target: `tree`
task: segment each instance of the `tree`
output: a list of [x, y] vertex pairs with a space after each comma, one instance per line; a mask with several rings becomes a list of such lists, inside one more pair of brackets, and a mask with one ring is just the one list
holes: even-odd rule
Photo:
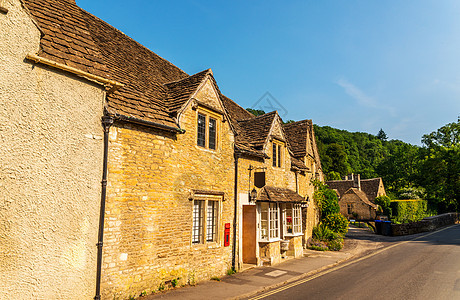
[[419, 180], [420, 185], [426, 189], [427, 197], [436, 203], [440, 212], [455, 211], [459, 211], [460, 207], [460, 116], [457, 122], [447, 124], [436, 131], [423, 136], [422, 141], [425, 146], [422, 150], [423, 160], [420, 168], [421, 170]]
[[328, 215], [340, 212], [340, 207], [338, 203], [338, 197], [336, 193], [323, 183], [319, 181], [314, 181], [313, 183], [315, 187], [315, 191], [313, 197], [319, 210], [321, 213], [321, 218], [325, 218]]
[[386, 134], [383, 130], [382, 128], [381, 128], [378, 133], [377, 136], [378, 139], [382, 141], [386, 141], [388, 138]]
[[265, 111], [263, 110], [254, 109], [250, 108], [247, 108], [246, 110], [251, 113], [255, 116], [257, 116], [265, 114]]

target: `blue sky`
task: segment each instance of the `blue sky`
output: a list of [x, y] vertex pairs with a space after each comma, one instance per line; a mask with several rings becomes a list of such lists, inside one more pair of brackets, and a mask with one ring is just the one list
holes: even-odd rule
[[295, 120], [312, 119], [315, 124], [376, 134], [382, 127], [390, 139], [398, 139], [418, 145], [423, 134], [429, 133], [448, 123], [456, 121], [460, 113], [460, 1], [397, 1], [345, 0], [327, 1], [163, 1], [77, 0], [77, 4], [120, 30], [191, 75], [211, 67], [222, 92], [245, 108], [253, 107], [268, 91], [287, 113], [282, 118]]

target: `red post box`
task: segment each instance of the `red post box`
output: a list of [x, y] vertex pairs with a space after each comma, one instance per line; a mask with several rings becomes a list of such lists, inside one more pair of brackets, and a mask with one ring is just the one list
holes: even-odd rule
[[226, 247], [230, 245], [230, 223], [225, 223], [224, 234], [224, 246]]

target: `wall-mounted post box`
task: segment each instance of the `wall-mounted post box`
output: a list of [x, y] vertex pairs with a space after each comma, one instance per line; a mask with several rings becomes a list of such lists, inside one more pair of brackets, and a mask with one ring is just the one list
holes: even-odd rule
[[225, 223], [224, 234], [224, 246], [226, 247], [230, 245], [230, 223]]

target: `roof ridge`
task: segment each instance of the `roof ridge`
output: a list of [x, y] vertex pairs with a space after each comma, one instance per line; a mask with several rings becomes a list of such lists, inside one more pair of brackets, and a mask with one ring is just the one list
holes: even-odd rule
[[191, 78], [196, 77], [204, 73], [206, 74], [210, 73], [212, 74], [211, 68], [209, 68], [204, 70], [188, 76], [189, 77], [186, 77], [176, 80], [165, 83], [162, 85], [168, 86], [166, 85], [171, 85], [175, 83], [178, 83]]
[[254, 118], [245, 120], [238, 121], [238, 122], [255, 121], [255, 119], [259, 119], [259, 120], [263, 118], [267, 118], [273, 114], [273, 115], [277, 114], [277, 111], [276, 110], [274, 111], [257, 116], [254, 116]]

